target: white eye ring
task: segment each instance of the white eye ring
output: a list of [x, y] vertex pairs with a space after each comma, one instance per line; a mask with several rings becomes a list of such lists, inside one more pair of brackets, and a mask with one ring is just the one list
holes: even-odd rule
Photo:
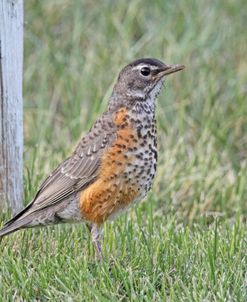
[[140, 71], [140, 73], [144, 76], [149, 76], [151, 72], [151, 69], [148, 67], [142, 67]]

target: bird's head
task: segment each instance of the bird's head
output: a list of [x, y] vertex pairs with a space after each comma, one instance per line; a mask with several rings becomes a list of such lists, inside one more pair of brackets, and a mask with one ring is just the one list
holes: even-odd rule
[[131, 63], [124, 67], [121, 71], [118, 78], [113, 90], [113, 96], [118, 98], [122, 97], [129, 100], [130, 102], [136, 100], [144, 101], [150, 99], [153, 101], [155, 100], [159, 93], [166, 76], [181, 70], [186, 66], [182, 65], [168, 65], [156, 59], [150, 58], [142, 58]]

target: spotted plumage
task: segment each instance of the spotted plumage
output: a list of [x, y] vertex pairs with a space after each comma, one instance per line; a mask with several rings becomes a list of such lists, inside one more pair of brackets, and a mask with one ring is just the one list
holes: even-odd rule
[[43, 183], [31, 203], [17, 215], [7, 222], [0, 232], [1, 237], [22, 228], [66, 222], [78, 222], [83, 221], [87, 223], [91, 231], [94, 244], [99, 257], [101, 257], [100, 239], [101, 229], [104, 222], [144, 198], [152, 185], [156, 170], [157, 160], [157, 140], [155, 110], [155, 101], [161, 89], [165, 76], [185, 68], [181, 65], [167, 65], [155, 59], [140, 59], [128, 65], [121, 71], [106, 110], [82, 139], [71, 156], [61, 163], [47, 178]]

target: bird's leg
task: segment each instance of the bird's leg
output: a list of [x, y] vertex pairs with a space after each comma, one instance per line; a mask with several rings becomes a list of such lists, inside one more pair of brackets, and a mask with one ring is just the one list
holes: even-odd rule
[[98, 260], [102, 261], [103, 257], [102, 254], [101, 241], [100, 243], [102, 236], [103, 232], [102, 227], [96, 224], [93, 224], [91, 227], [91, 235], [92, 241], [94, 245], [96, 252]]
[[91, 233], [92, 227], [93, 226], [89, 223], [86, 223], [86, 226], [89, 232]]

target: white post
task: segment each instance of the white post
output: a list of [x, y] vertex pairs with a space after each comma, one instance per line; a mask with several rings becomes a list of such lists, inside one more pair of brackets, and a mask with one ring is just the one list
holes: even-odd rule
[[14, 214], [22, 207], [22, 200], [23, 188], [22, 184], [23, 154], [23, 113], [22, 90], [23, 49], [23, 0], [0, 0], [0, 213], [10, 208]]

